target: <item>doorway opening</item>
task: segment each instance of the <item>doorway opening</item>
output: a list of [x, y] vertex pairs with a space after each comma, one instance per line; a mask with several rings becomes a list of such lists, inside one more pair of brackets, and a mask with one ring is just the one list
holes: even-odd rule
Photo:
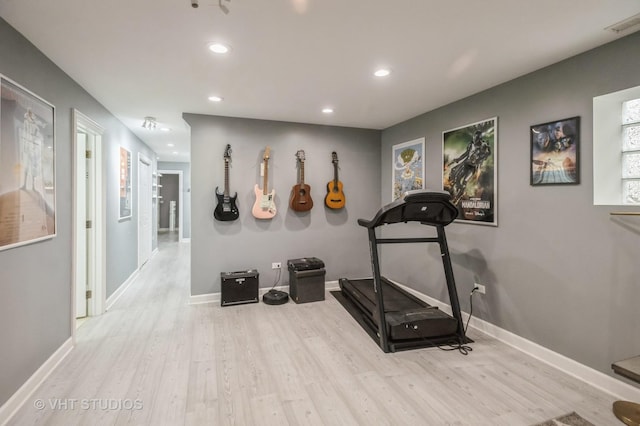
[[184, 226], [183, 207], [184, 203], [183, 196], [183, 170], [158, 170], [159, 178], [158, 191], [159, 195], [158, 202], [158, 239], [163, 242], [172, 241], [177, 241], [182, 242], [184, 238]]
[[78, 110], [72, 109], [73, 145], [73, 224], [73, 245], [72, 316], [71, 320], [74, 340], [75, 342], [75, 329], [88, 317], [99, 315], [104, 312], [106, 293], [106, 237], [104, 193], [105, 194], [102, 163], [103, 153], [102, 137], [104, 128]]

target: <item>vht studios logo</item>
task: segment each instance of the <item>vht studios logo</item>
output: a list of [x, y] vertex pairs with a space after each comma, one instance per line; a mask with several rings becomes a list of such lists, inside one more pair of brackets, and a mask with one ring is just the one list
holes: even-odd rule
[[33, 404], [35, 408], [39, 410], [48, 409], [60, 411], [61, 410], [89, 410], [102, 411], [139, 410], [143, 409], [143, 404], [142, 400], [134, 399], [77, 399], [69, 398], [65, 399], [53, 398], [48, 399], [36, 399]]

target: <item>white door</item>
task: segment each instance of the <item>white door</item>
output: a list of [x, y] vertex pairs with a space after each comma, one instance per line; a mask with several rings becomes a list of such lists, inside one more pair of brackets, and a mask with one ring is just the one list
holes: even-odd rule
[[151, 161], [142, 155], [139, 155], [138, 168], [138, 265], [140, 267], [151, 258], [152, 248], [152, 172]]
[[87, 288], [87, 249], [86, 212], [87, 198], [86, 200], [87, 182], [86, 152], [87, 136], [85, 133], [78, 132], [76, 136], [76, 174], [75, 178], [76, 186], [76, 236], [75, 275], [76, 279], [75, 292], [76, 318], [87, 317], [87, 300], [86, 296]]
[[[106, 230], [104, 219], [106, 206], [103, 202], [104, 184], [102, 177], [102, 140], [103, 128], [91, 119], [74, 109], [72, 115], [75, 126], [74, 133], [74, 171], [73, 180], [74, 242], [73, 271], [74, 275], [72, 296], [75, 313], [72, 317], [72, 327], [76, 318], [99, 315], [104, 312], [106, 288], [105, 250]], [[89, 291], [91, 296], [87, 297]]]
[[76, 306], [76, 319], [88, 316], [88, 292], [93, 292], [95, 284], [95, 173], [94, 165], [95, 136], [82, 132], [77, 132], [76, 139], [76, 200], [76, 288], [75, 296]]

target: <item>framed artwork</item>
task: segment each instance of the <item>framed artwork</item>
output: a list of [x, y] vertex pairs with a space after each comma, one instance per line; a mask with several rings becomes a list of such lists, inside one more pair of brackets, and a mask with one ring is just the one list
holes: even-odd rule
[[392, 202], [401, 197], [404, 192], [412, 190], [424, 189], [424, 177], [425, 173], [424, 158], [425, 138], [421, 138], [392, 146]]
[[124, 147], [120, 147], [119, 154], [119, 220], [130, 218], [132, 215], [132, 189], [131, 152]]
[[554, 185], [580, 184], [579, 163], [580, 135], [580, 117], [576, 116], [536, 125], [530, 127], [530, 147], [531, 151], [530, 174], [530, 186]]
[[497, 137], [498, 133], [497, 124], [497, 117], [495, 117], [443, 132], [443, 176], [442, 181], [443, 189], [451, 194], [452, 202], [458, 209], [458, 221], [474, 224], [497, 226]]
[[55, 107], [51, 104], [8, 78], [0, 75], [0, 250], [7, 249], [55, 237], [56, 233], [55, 137]]

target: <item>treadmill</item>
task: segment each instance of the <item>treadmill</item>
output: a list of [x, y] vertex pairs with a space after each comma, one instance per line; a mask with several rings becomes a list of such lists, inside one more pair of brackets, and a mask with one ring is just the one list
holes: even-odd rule
[[[358, 219], [358, 224], [366, 228], [368, 232], [373, 273], [373, 278], [357, 279], [339, 278], [340, 292], [334, 295], [356, 320], [379, 345], [384, 352], [388, 352], [448, 344], [459, 345], [471, 342], [465, 334], [444, 228], [456, 219], [459, 210], [450, 202], [450, 193], [443, 191], [431, 191], [418, 190], [407, 192], [399, 199], [382, 207], [372, 220]], [[452, 315], [446, 313], [416, 297], [381, 275], [378, 251], [378, 244], [435, 243], [439, 244], [451, 307]], [[433, 237], [391, 238], [377, 238], [375, 229], [386, 224], [402, 223], [416, 222], [436, 228], [437, 236]]]

